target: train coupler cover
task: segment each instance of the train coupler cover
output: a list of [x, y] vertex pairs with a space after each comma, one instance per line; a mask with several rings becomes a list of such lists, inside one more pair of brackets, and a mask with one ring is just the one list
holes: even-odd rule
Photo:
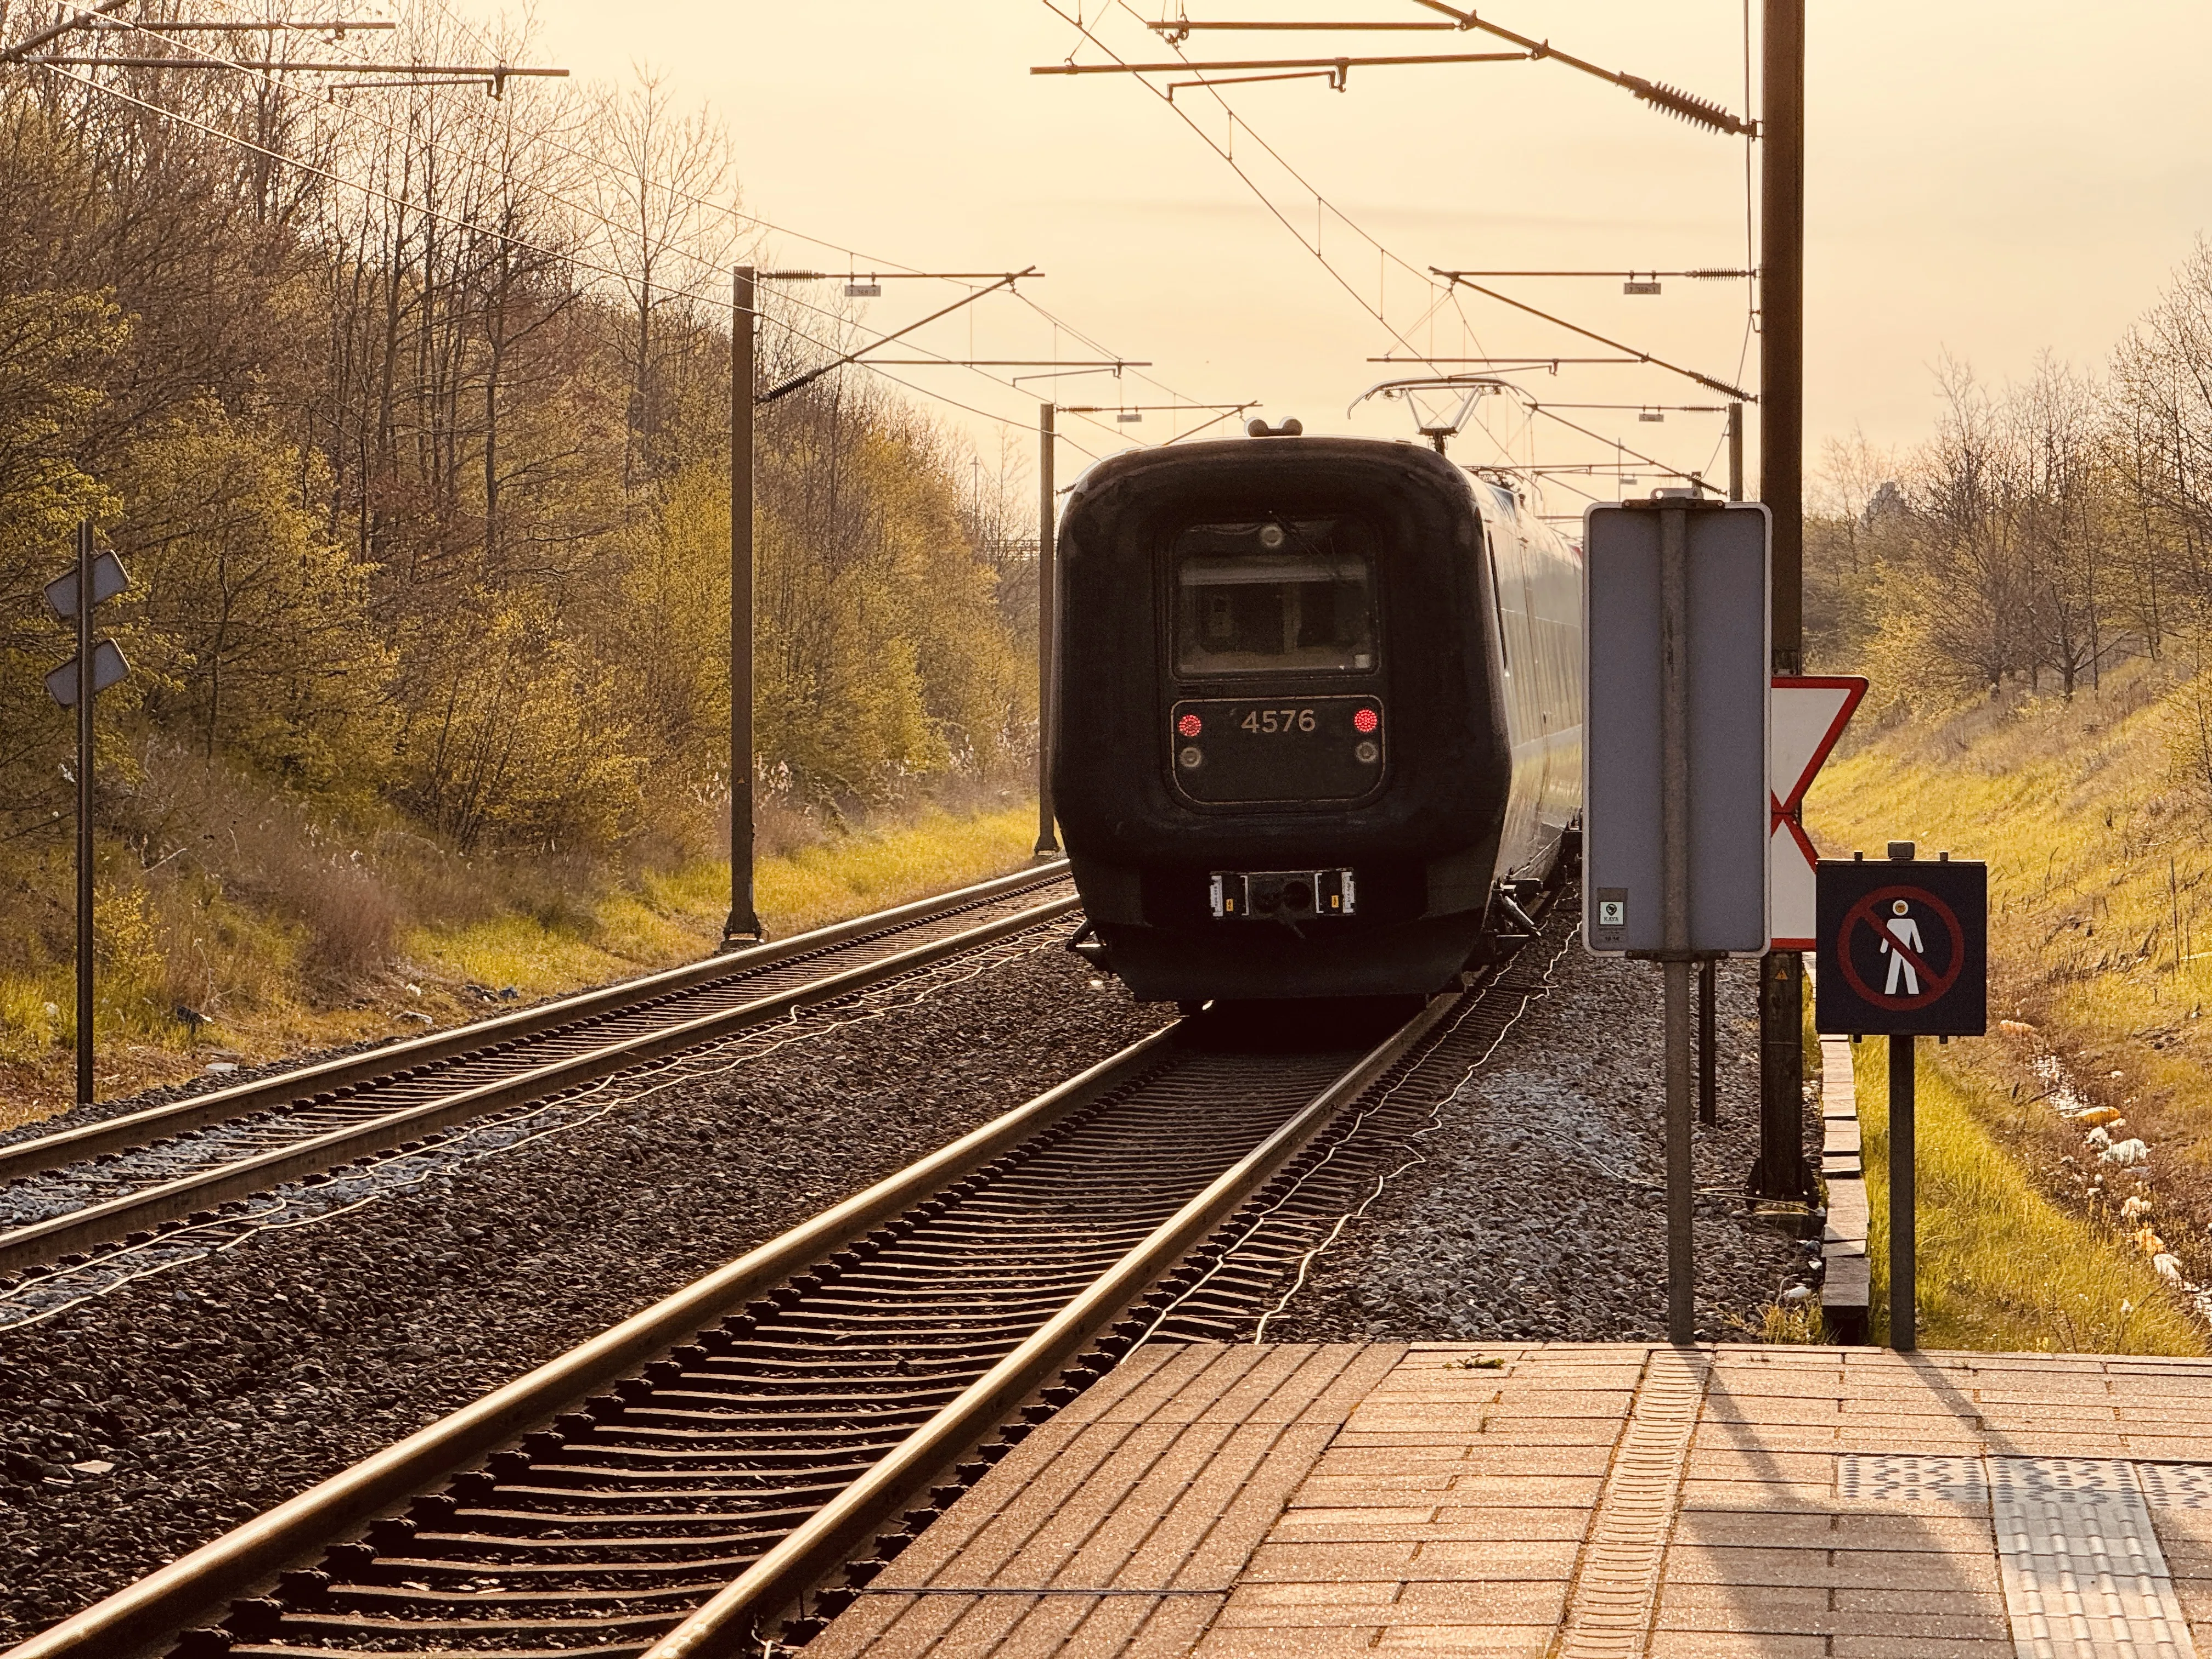
[[1356, 913], [1357, 895], [1354, 872], [1349, 868], [1310, 871], [1244, 872], [1214, 872], [1210, 877], [1210, 908], [1216, 920], [1288, 921], [1346, 917]]

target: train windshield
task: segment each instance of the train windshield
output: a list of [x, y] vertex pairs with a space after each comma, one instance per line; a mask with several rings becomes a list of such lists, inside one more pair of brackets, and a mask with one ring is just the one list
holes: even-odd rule
[[1176, 540], [1177, 670], [1185, 676], [1282, 672], [1369, 672], [1375, 665], [1373, 563], [1358, 527], [1343, 520], [1315, 520], [1194, 526]]

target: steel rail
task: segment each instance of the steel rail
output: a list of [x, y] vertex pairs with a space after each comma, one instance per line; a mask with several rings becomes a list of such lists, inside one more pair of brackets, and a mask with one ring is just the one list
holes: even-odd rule
[[763, 1621], [789, 1609], [811, 1585], [849, 1559], [874, 1528], [928, 1485], [940, 1469], [989, 1434], [1162, 1274], [1213, 1232], [1334, 1115], [1429, 1034], [1462, 1000], [1456, 991], [1439, 997], [1189, 1201], [1018, 1347], [720, 1592], [648, 1649], [643, 1659], [710, 1659], [737, 1653]]
[[1060, 917], [1079, 908], [1079, 897], [1055, 899], [773, 994], [697, 1017], [297, 1142], [0, 1234], [0, 1272], [49, 1261], [77, 1248], [185, 1216], [448, 1128], [474, 1117], [564, 1091], [830, 1000]]
[[5, 1651], [0, 1659], [118, 1659], [177, 1632], [204, 1610], [556, 1413], [561, 1407], [629, 1373], [860, 1235], [949, 1186], [1142, 1071], [1180, 1028], [1169, 1026], [732, 1262], [580, 1346]]
[[367, 1050], [59, 1133], [0, 1147], [0, 1184], [245, 1115], [296, 1098], [378, 1079], [411, 1066], [456, 1059], [504, 1042], [530, 1036], [675, 993], [687, 991], [918, 922], [1066, 877], [1068, 865], [1062, 860], [768, 944], [726, 953], [522, 1010]]

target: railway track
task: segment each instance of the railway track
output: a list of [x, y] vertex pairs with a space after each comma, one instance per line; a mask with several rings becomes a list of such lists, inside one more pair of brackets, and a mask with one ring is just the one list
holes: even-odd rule
[[465, 1125], [477, 1126], [627, 1068], [781, 1018], [1066, 915], [1078, 905], [1061, 862], [821, 930], [541, 1006], [0, 1148], [0, 1293], [41, 1271], [81, 1267], [101, 1245], [149, 1246], [174, 1230], [216, 1222], [252, 1194], [397, 1151], [415, 1152]]
[[992, 1462], [1143, 1340], [1218, 1334], [1224, 1317], [1255, 1315], [1287, 1266], [1285, 1217], [1304, 1227], [1360, 1184], [1376, 1114], [1434, 1104], [1525, 1000], [1528, 987], [1495, 981], [1408, 1011], [1334, 1010], [1335, 1030], [1239, 1013], [1200, 1015], [1155, 1035], [532, 1373], [19, 1646], [9, 1659], [115, 1659], [135, 1653], [268, 1659], [372, 1653], [626, 1659], [732, 1652], [781, 1619], [783, 1640], [803, 1639]]

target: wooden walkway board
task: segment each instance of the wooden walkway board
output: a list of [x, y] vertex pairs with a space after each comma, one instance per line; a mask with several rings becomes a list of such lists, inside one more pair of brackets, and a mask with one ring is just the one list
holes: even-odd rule
[[[2052, 1644], [2049, 1575], [2021, 1577], [2055, 1547], [2026, 1538], [2009, 1484], [2058, 1460], [2090, 1460], [2127, 1490], [2125, 1524], [2164, 1575], [2113, 1583], [2131, 1609], [2179, 1620], [2160, 1653], [2212, 1652], [2212, 1363], [2117, 1357], [1888, 1353], [1864, 1349], [1555, 1345], [1475, 1347], [1347, 1344], [1146, 1348], [1031, 1437], [927, 1532], [807, 1650], [808, 1659], [1100, 1659], [1194, 1653], [1217, 1659], [1410, 1649], [1542, 1659], [1573, 1653], [1644, 1659], [1994, 1659], [2106, 1651], [2094, 1638], [2129, 1622], [2057, 1621], [2072, 1643]], [[2036, 1526], [2066, 1538], [2070, 1485], [2038, 1478]], [[2100, 1511], [2083, 1535], [2120, 1537]]]

